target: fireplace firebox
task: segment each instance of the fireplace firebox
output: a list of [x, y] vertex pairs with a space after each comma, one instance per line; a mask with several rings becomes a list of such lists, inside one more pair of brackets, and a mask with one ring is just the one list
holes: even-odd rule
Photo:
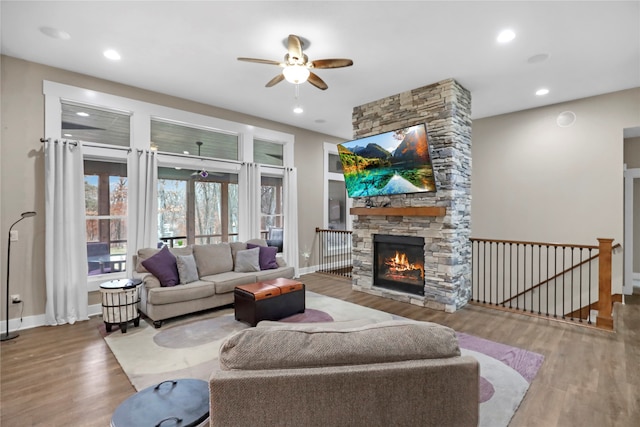
[[424, 237], [385, 235], [374, 234], [373, 239], [374, 246], [373, 279], [374, 286], [407, 293], [424, 296], [425, 290], [424, 264], [425, 260], [424, 244], [425, 245]]

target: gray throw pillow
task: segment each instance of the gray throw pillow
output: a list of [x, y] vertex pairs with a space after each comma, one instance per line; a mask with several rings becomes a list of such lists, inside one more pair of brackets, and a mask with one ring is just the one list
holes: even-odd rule
[[252, 249], [241, 250], [236, 253], [234, 272], [249, 272], [260, 271], [259, 257], [260, 253], [260, 249], [257, 247]]
[[188, 255], [180, 256], [180, 255], [176, 257], [177, 266], [180, 280], [180, 284], [187, 284], [199, 280], [195, 259], [193, 255]]

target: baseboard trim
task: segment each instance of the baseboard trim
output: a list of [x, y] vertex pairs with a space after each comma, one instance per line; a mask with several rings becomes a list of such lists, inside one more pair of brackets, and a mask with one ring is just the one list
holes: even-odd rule
[[[9, 332], [19, 332], [20, 330], [24, 330], [44, 326], [46, 326], [45, 315], [40, 313], [39, 315], [35, 315], [23, 317], [22, 321], [18, 318], [9, 319]], [[97, 316], [102, 314], [102, 308], [101, 304], [88, 305], [88, 316], [91, 317]], [[0, 321], [0, 330], [3, 334], [6, 330], [6, 321]]]

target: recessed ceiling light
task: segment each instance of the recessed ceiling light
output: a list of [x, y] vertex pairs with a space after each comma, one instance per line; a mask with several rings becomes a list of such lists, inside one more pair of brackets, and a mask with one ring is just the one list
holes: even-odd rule
[[71, 137], [72, 135], [73, 134], [66, 133], [62, 135], [66, 137]]
[[294, 113], [298, 114], [302, 114], [304, 111], [302, 107], [300, 106], [295, 106], [293, 110]]
[[183, 151], [183, 154], [187, 154], [186, 155], [190, 154], [189, 151], [185, 151], [187, 150]]
[[84, 112], [77, 112], [76, 115], [83, 117], [88, 117], [89, 115], [88, 113]]
[[545, 61], [549, 58], [549, 54], [543, 53], [539, 54], [537, 54], [532, 56], [527, 59], [527, 62], [530, 64], [540, 63]]
[[515, 32], [509, 29], [505, 30], [504, 30], [498, 35], [497, 40], [500, 43], [507, 43], [513, 40], [516, 36]]
[[71, 38], [70, 34], [64, 31], [50, 27], [40, 27], [39, 30], [44, 34], [52, 38], [62, 40], [67, 40]]
[[120, 54], [116, 51], [112, 49], [108, 49], [103, 52], [103, 55], [107, 58], [111, 60], [120, 60], [121, 58]]
[[545, 88], [542, 88], [538, 90], [534, 93], [538, 96], [543, 96], [548, 94], [549, 92], [549, 90]]

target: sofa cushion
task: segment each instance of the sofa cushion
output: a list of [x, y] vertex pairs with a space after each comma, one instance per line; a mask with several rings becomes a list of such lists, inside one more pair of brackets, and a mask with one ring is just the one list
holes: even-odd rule
[[256, 273], [242, 273], [230, 271], [225, 273], [219, 273], [219, 274], [201, 277], [201, 280], [206, 280], [215, 284], [215, 290], [216, 294], [222, 294], [230, 292], [233, 292], [236, 286], [254, 283], [257, 281], [256, 277]]
[[225, 272], [229, 272], [233, 270], [233, 262], [230, 245], [226, 243], [199, 245], [194, 245], [193, 251], [200, 278], [206, 276]]
[[281, 268], [260, 271], [255, 273], [257, 281], [273, 280], [279, 278], [293, 278], [295, 273], [294, 267], [279, 267]]
[[[142, 248], [144, 249], [139, 249], [137, 253], [136, 272], [141, 273], [149, 272], [142, 264], [143, 261], [158, 253], [161, 249], [153, 248]], [[174, 256], [183, 255], [189, 255], [193, 253], [191, 245], [186, 247], [176, 248], [169, 248], [169, 250]]]
[[258, 247], [250, 249], [242, 250], [237, 252], [234, 262], [234, 272], [251, 272], [260, 271], [260, 266], [259, 261], [260, 251]]
[[215, 287], [213, 283], [199, 280], [188, 284], [174, 287], [164, 287], [149, 289], [148, 292], [147, 302], [151, 304], [158, 305], [177, 303], [187, 301], [196, 300], [209, 297], [215, 295]]
[[142, 265], [151, 273], [159, 279], [161, 286], [166, 287], [171, 287], [180, 283], [176, 260], [176, 258], [165, 245], [158, 253], [143, 261], [142, 260]]
[[312, 324], [302, 324], [296, 329], [268, 328], [252, 328], [241, 331], [229, 337], [221, 346], [219, 358], [221, 369], [233, 370], [290, 369], [394, 362], [412, 360], [445, 358], [461, 356], [455, 332], [451, 329], [436, 323], [398, 320], [394, 320], [348, 329], [333, 329], [329, 326], [316, 327]]
[[247, 243], [247, 249], [259, 248], [260, 252], [259, 257], [260, 266], [260, 270], [275, 269], [279, 267], [276, 258], [278, 248], [270, 247], [251, 244], [252, 243]]
[[199, 278], [194, 256], [192, 255], [177, 255], [176, 258], [177, 267], [180, 280], [180, 284], [187, 284], [198, 280]]

